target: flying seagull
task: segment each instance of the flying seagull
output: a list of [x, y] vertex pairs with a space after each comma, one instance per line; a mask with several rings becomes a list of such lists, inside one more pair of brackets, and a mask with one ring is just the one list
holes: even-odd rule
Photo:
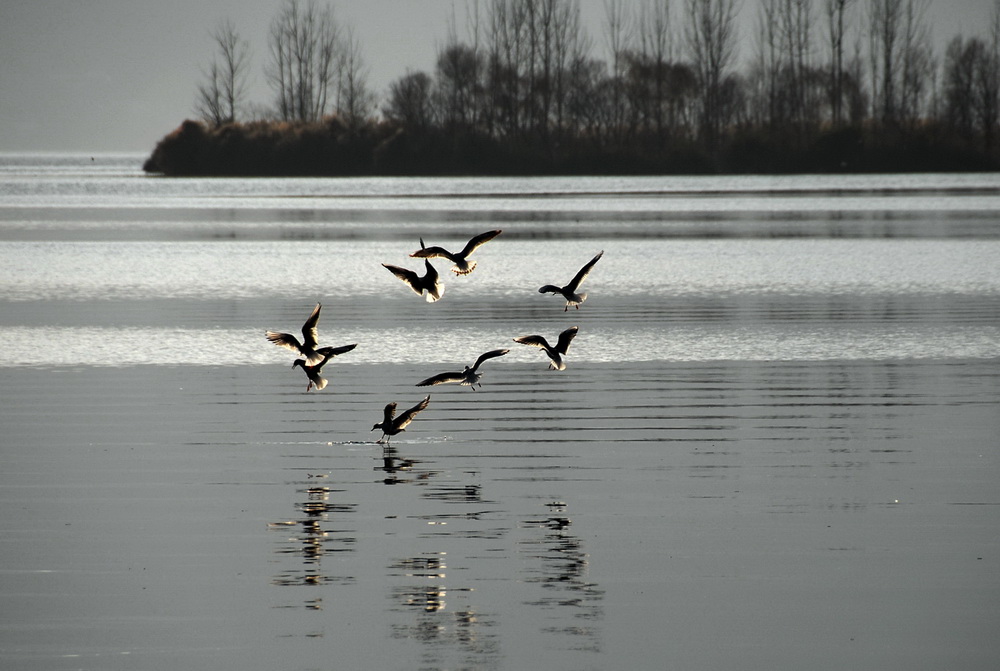
[[451, 271], [457, 275], [466, 275], [472, 272], [476, 266], [476, 262], [469, 261], [468, 257], [480, 246], [499, 235], [503, 230], [497, 229], [480, 234], [470, 239], [461, 252], [453, 253], [441, 247], [426, 247], [421, 237], [421, 249], [411, 254], [410, 257], [423, 258], [446, 258], [455, 264]]
[[472, 367], [466, 366], [462, 372], [444, 372], [421, 381], [415, 386], [425, 386], [443, 384], [457, 382], [464, 386], [470, 386], [474, 391], [478, 382], [482, 376], [478, 371], [479, 366], [486, 360], [504, 355], [508, 353], [510, 349], [497, 349], [481, 354]]
[[577, 325], [565, 330], [559, 335], [557, 343], [555, 347], [550, 346], [542, 336], [538, 335], [531, 335], [514, 338], [515, 342], [543, 349], [551, 361], [549, 367], [550, 370], [564, 370], [566, 365], [562, 357], [567, 351], [571, 342], [577, 334], [578, 330]]
[[320, 348], [316, 351], [323, 356], [322, 360], [317, 364], [313, 365], [308, 365], [304, 359], [296, 359], [293, 363], [292, 368], [301, 366], [310, 381], [307, 387], [307, 393], [313, 386], [318, 390], [323, 390], [326, 386], [328, 381], [320, 375], [323, 367], [331, 358], [350, 351], [357, 347], [357, 343], [338, 347], [326, 347]]
[[444, 292], [445, 288], [439, 277], [438, 273], [429, 260], [425, 259], [426, 274], [421, 277], [414, 271], [405, 268], [383, 263], [382, 265], [410, 287], [417, 295], [425, 295], [426, 302], [435, 302], [440, 299]]
[[314, 309], [302, 327], [303, 340], [301, 344], [293, 334], [265, 331], [265, 336], [268, 340], [276, 345], [290, 350], [304, 357], [307, 365], [315, 365], [321, 362], [324, 355], [316, 349], [317, 343], [317, 325], [321, 309], [321, 304], [317, 303]]
[[388, 444], [391, 440], [391, 436], [395, 435], [405, 430], [405, 429], [419, 412], [426, 408], [429, 403], [430, 397], [428, 394], [421, 402], [395, 417], [396, 403], [392, 402], [386, 405], [384, 409], [384, 420], [380, 423], [376, 423], [371, 430], [382, 429], [382, 436], [377, 442], [381, 443], [384, 438]]
[[571, 281], [567, 285], [560, 287], [551, 284], [543, 286], [539, 289], [539, 293], [550, 293], [562, 295], [566, 300], [564, 311], [565, 313], [571, 305], [579, 309], [579, 305], [587, 299], [587, 293], [577, 293], [579, 286], [588, 275], [593, 267], [603, 254], [603, 249], [597, 255], [581, 268]]

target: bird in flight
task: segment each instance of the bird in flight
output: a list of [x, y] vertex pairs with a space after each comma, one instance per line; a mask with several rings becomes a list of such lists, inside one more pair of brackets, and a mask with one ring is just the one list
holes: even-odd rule
[[301, 330], [303, 338], [302, 343], [292, 334], [270, 331], [265, 331], [265, 336], [268, 340], [276, 345], [293, 351], [305, 358], [305, 362], [309, 365], [315, 365], [321, 362], [324, 355], [317, 348], [317, 325], [322, 305], [318, 302], [309, 317], [303, 325]]
[[416, 384], [416, 386], [426, 386], [443, 384], [457, 382], [464, 386], [470, 386], [474, 391], [477, 383], [481, 387], [479, 381], [482, 376], [477, 370], [483, 362], [489, 359], [502, 356], [508, 353], [510, 349], [497, 349], [481, 354], [472, 367], [466, 365], [463, 371], [449, 372], [441, 373], [428, 378]]
[[567, 367], [563, 358], [569, 348], [570, 344], [577, 334], [578, 330], [578, 326], [573, 326], [560, 333], [557, 343], [554, 347], [549, 345], [545, 338], [539, 335], [530, 335], [514, 338], [515, 342], [526, 345], [537, 347], [544, 351], [550, 360], [549, 370], [563, 370]]
[[384, 417], [382, 422], [375, 424], [371, 430], [382, 429], [382, 436], [377, 442], [381, 443], [385, 439], [387, 443], [391, 441], [391, 436], [395, 435], [403, 431], [413, 420], [417, 413], [426, 408], [429, 404], [430, 396], [428, 395], [421, 402], [397, 416], [395, 414], [397, 404], [394, 402], [387, 404], [384, 409]]
[[426, 302], [435, 302], [440, 299], [444, 292], [445, 288], [439, 277], [438, 273], [429, 260], [425, 259], [426, 275], [420, 276], [414, 271], [397, 266], [383, 263], [382, 265], [410, 287], [417, 295], [425, 295]]
[[471, 261], [467, 258], [479, 247], [500, 234], [502, 230], [498, 229], [479, 234], [468, 241], [464, 248], [459, 253], [453, 253], [441, 247], [436, 246], [426, 247], [421, 237], [421, 248], [409, 256], [419, 258], [446, 258], [455, 264], [451, 271], [457, 275], [466, 275], [472, 272], [477, 265], [475, 261]]
[[562, 295], [566, 301], [564, 313], [571, 305], [579, 309], [579, 305], [587, 299], [587, 293], [577, 293], [580, 285], [588, 275], [593, 267], [603, 255], [603, 249], [597, 255], [581, 268], [569, 283], [562, 287], [549, 284], [538, 289], [539, 293], [549, 293]]
[[357, 343], [338, 347], [326, 347], [320, 348], [316, 351], [324, 356], [318, 364], [310, 365], [303, 359], [297, 359], [293, 362], [292, 367], [302, 367], [309, 380], [306, 392], [310, 391], [314, 387], [318, 390], [324, 389], [328, 383], [327, 379], [321, 376], [321, 371], [323, 367], [331, 358], [350, 351], [357, 347]]

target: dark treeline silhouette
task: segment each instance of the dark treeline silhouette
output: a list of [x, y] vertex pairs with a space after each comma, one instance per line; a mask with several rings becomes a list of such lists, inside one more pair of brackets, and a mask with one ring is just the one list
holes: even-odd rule
[[1000, 9], [995, 9], [985, 37], [953, 37], [940, 61], [934, 56], [924, 15], [927, 0], [759, 0], [752, 55], [737, 64], [736, 0], [607, 0], [603, 36], [611, 60], [595, 59], [593, 40], [582, 27], [579, 6], [570, 0], [498, 0], [470, 5], [465, 39], [460, 39], [453, 17], [432, 72], [408, 72], [391, 83], [377, 117], [357, 43], [327, 8], [286, 0], [271, 28], [267, 74], [274, 93], [273, 108], [249, 115], [237, 109], [246, 73], [245, 48], [229, 22], [215, 34], [221, 57], [209, 71], [209, 85], [199, 87], [202, 121], [187, 121], [157, 144], [144, 169], [171, 175], [659, 174], [996, 170], [1000, 165], [997, 133], [1000, 111]]

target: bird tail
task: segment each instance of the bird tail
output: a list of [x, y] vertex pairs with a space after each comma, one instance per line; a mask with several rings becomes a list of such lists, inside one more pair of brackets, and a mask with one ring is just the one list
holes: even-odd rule
[[455, 275], [462, 276], [470, 274], [477, 266], [477, 261], [470, 261], [464, 266], [456, 266], [452, 268], [452, 271]]
[[327, 386], [328, 380], [320, 375], [314, 383], [314, 387], [318, 390], [323, 390]]

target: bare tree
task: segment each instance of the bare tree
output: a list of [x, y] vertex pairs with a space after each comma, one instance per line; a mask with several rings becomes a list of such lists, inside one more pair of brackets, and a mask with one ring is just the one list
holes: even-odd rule
[[945, 117], [948, 124], [961, 135], [971, 139], [974, 129], [976, 64], [985, 48], [980, 39], [966, 40], [960, 35], [950, 39], [945, 52], [945, 71], [944, 75]]
[[240, 110], [244, 104], [246, 93], [250, 55], [250, 44], [241, 38], [230, 20], [226, 19], [218, 25], [212, 36], [218, 50], [205, 76], [205, 82], [199, 85], [196, 101], [196, 111], [207, 122], [216, 126], [235, 121]]
[[598, 142], [606, 122], [610, 124], [610, 115], [606, 109], [608, 96], [605, 90], [606, 74], [606, 64], [597, 60], [581, 56], [572, 60], [566, 72], [566, 82], [565, 113], [566, 125], [573, 129], [578, 135]]
[[586, 58], [590, 50], [590, 43], [583, 31], [580, 14], [579, 5], [565, 0], [559, 0], [553, 9], [551, 61], [548, 86], [550, 95], [549, 103], [550, 123], [559, 135], [566, 131], [566, 110], [569, 93], [570, 72], [574, 64]]
[[836, 126], [843, 122], [844, 115], [845, 77], [845, 64], [844, 60], [846, 29], [845, 23], [851, 4], [854, 0], [825, 0], [825, 5], [830, 53], [830, 67], [829, 98], [832, 122]]
[[496, 133], [503, 135], [519, 135], [524, 131], [525, 117], [523, 106], [524, 96], [524, 83], [523, 70], [527, 56], [527, 38], [525, 0], [492, 0], [486, 37], [488, 54], [487, 81], [487, 94], [492, 115], [489, 123]]
[[605, 0], [604, 8], [605, 36], [608, 51], [611, 57], [609, 91], [611, 98], [608, 103], [612, 116], [610, 125], [613, 136], [618, 142], [622, 141], [626, 123], [627, 112], [626, 87], [625, 80], [627, 73], [628, 55], [633, 37], [631, 14], [625, 10], [622, 0]]
[[727, 73], [736, 55], [736, 11], [735, 0], [686, 0], [687, 12], [687, 23], [685, 31], [686, 43], [702, 94], [700, 117], [701, 136], [709, 147], [715, 148], [721, 136], [724, 118], [723, 99], [723, 87]]
[[650, 125], [661, 143], [665, 137], [668, 119], [668, 76], [673, 58], [673, 43], [671, 31], [670, 0], [646, 0], [640, 5], [638, 25], [638, 55], [647, 73], [646, 81], [644, 123]]
[[369, 119], [376, 104], [375, 94], [369, 89], [367, 82], [367, 72], [361, 52], [361, 45], [356, 39], [352, 30], [347, 28], [342, 47], [343, 56], [338, 74], [336, 96], [336, 111], [349, 126], [356, 126]]
[[781, 66], [778, 21], [778, 0], [761, 0], [756, 21], [757, 29], [755, 41], [755, 55], [751, 61], [747, 81], [755, 123], [765, 127], [775, 127], [781, 124], [778, 90]]
[[924, 115], [927, 102], [930, 95], [933, 75], [937, 68], [933, 55], [930, 32], [924, 19], [929, 0], [906, 0], [904, 7], [900, 45], [899, 120], [911, 129], [918, 125]]
[[779, 14], [780, 31], [782, 47], [786, 98], [790, 120], [800, 132], [812, 121], [816, 120], [810, 98], [811, 62], [811, 52], [810, 48], [812, 19], [812, 8], [810, 0], [781, 0]]
[[987, 150], [993, 150], [998, 119], [998, 87], [1000, 83], [1000, 59], [997, 42], [1000, 37], [1000, 17], [995, 14], [988, 38], [976, 37], [966, 39], [958, 35], [950, 41], [945, 52], [944, 76], [945, 120], [957, 133], [971, 142], [978, 144], [981, 139]]
[[477, 123], [478, 111], [477, 107], [483, 67], [478, 50], [459, 41], [453, 16], [449, 23], [447, 41], [437, 54], [436, 71], [437, 90], [436, 95], [441, 122], [448, 128], [474, 128]]
[[333, 87], [336, 86], [344, 58], [344, 52], [339, 27], [329, 6], [320, 9], [315, 0], [308, 0], [304, 5], [298, 0], [287, 0], [272, 23], [269, 34], [270, 62], [266, 73], [274, 92], [277, 115], [283, 120], [316, 121], [327, 112]]
[[998, 123], [1000, 123], [1000, 0], [995, 0], [991, 14], [988, 42], [985, 57], [979, 78], [980, 102], [980, 120], [984, 135], [986, 151], [993, 152]]
[[930, 34], [924, 21], [927, 0], [869, 0], [869, 45], [872, 97], [872, 117], [887, 127], [913, 126], [921, 115], [930, 91], [928, 84], [935, 68], [930, 41]]
[[383, 108], [382, 112], [388, 120], [416, 130], [425, 130], [435, 121], [432, 96], [433, 88], [433, 80], [426, 72], [412, 72], [405, 75], [390, 84], [388, 100]]
[[899, 68], [898, 45], [903, 4], [903, 0], [869, 0], [869, 38], [870, 72], [872, 95], [872, 118], [877, 119], [885, 126], [895, 125], [898, 115], [897, 85]]

